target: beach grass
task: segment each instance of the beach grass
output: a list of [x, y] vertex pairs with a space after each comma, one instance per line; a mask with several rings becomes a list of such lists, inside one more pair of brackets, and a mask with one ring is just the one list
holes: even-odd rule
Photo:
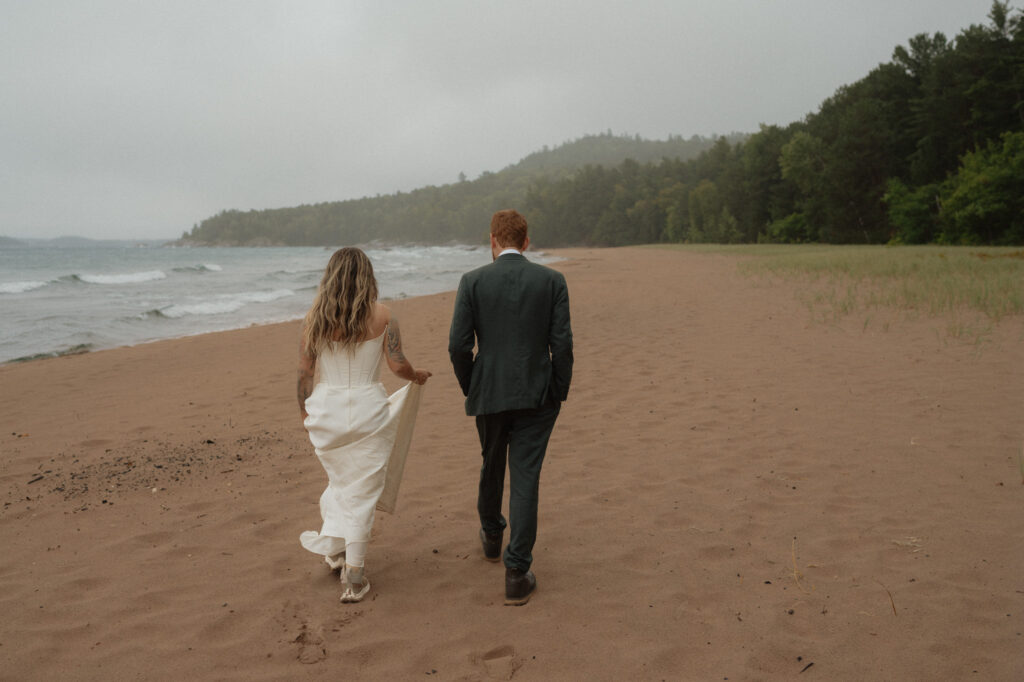
[[669, 245], [697, 252], [731, 254], [741, 257], [737, 267], [742, 274], [757, 278], [780, 278], [799, 283], [798, 296], [819, 316], [836, 319], [855, 313], [894, 309], [912, 315], [951, 316], [950, 335], [957, 336], [975, 333], [979, 322], [997, 322], [1007, 317], [1024, 313], [1024, 250], [1017, 247], [874, 246], [789, 245]]

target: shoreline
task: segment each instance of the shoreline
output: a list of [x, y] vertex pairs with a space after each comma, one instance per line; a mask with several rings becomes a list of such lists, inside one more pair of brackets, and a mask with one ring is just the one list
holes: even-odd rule
[[242, 326], [194, 332], [182, 335], [156, 338], [123, 345], [103, 346], [96, 346], [92, 344], [80, 344], [63, 351], [57, 351], [16, 358], [0, 362], [0, 368], [10, 365], [16, 365], [88, 354], [134, 348], [212, 334], [219, 334], [244, 330], [259, 327], [293, 324], [302, 320], [302, 316], [290, 319], [268, 322], [252, 322]]
[[[367, 559], [372, 598], [351, 608], [341, 605], [338, 579], [297, 541], [300, 532], [318, 527], [317, 501], [326, 481], [299, 420], [295, 394], [298, 322], [256, 326], [0, 367], [0, 541], [7, 550], [0, 557], [0, 669], [19, 679], [100, 679], [186, 675], [232, 679], [323, 679], [342, 667], [359, 677], [402, 679], [431, 673], [448, 680], [501, 678], [772, 679], [798, 674], [805, 667], [834, 679], [1010, 679], [1023, 675], [1020, 565], [1024, 565], [1019, 405], [1024, 404], [1024, 355], [1017, 322], [1000, 325], [982, 350], [938, 336], [932, 320], [906, 320], [881, 332], [852, 319], [815, 323], [787, 282], [758, 283], [737, 273], [736, 258], [666, 249], [570, 249], [571, 258], [553, 264], [568, 280], [576, 353], [573, 385], [552, 436], [542, 476], [535, 596], [524, 608], [502, 607], [502, 570], [481, 557], [474, 501], [480, 449], [446, 353], [453, 292], [393, 301], [410, 361], [434, 373], [425, 390], [395, 514], [378, 514]], [[389, 392], [403, 382], [384, 376]]]
[[[20, 356], [0, 361], [0, 367], [37, 361], [138, 346], [158, 342], [174, 340], [207, 334], [238, 330], [261, 326], [291, 323], [303, 319], [305, 311], [294, 316], [284, 319], [278, 319], [240, 323], [236, 325], [229, 323], [228, 326], [157, 337], [126, 343], [115, 343], [111, 345], [88, 342], [72, 345], [67, 348]], [[452, 289], [411, 296], [402, 295], [394, 298], [382, 298], [381, 303], [390, 304], [396, 301], [412, 299], [450, 291], [454, 292], [459, 282], [455, 281]], [[545, 261], [546, 265], [565, 258], [554, 253], [562, 250], [539, 250], [538, 252], [542, 258], [554, 256], [555, 261]], [[477, 248], [467, 245], [459, 245], [469, 249]], [[323, 247], [325, 251], [329, 251], [330, 247]], [[314, 281], [313, 289], [315, 294], [316, 284]]]

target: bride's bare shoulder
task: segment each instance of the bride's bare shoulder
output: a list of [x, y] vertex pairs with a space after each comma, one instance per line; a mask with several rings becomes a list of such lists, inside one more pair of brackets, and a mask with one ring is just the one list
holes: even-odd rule
[[383, 333], [391, 318], [391, 310], [385, 305], [378, 302], [375, 306], [372, 323], [372, 328], [373, 338]]

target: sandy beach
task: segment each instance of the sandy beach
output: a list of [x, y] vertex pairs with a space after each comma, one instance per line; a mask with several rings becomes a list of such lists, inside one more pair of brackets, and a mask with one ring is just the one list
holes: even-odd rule
[[338, 578], [297, 542], [300, 532], [319, 528], [317, 500], [327, 480], [301, 425], [294, 393], [299, 323], [264, 326], [0, 367], [0, 680], [283, 679], [604, 680], [1024, 680], [1024, 488], [1019, 460], [1024, 442], [1024, 319], [1002, 319], [981, 344], [948, 336], [943, 318], [892, 316], [891, 324], [866, 324], [862, 315], [822, 323], [795, 297], [796, 284], [742, 277], [735, 256], [632, 248], [561, 251], [570, 292], [576, 353], [575, 380], [552, 437], [542, 475], [535, 597], [524, 607], [503, 607], [503, 568], [482, 558], [475, 507], [479, 446], [446, 354], [453, 293], [394, 301], [411, 361], [435, 373], [426, 388], [395, 514], [378, 514], [366, 566], [374, 591], [363, 604], [341, 605]]

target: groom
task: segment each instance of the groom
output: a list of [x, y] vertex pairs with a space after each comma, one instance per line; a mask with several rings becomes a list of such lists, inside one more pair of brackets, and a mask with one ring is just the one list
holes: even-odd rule
[[525, 605], [537, 584], [530, 567], [537, 530], [539, 477], [548, 441], [571, 381], [573, 354], [567, 286], [563, 274], [529, 261], [521, 254], [529, 245], [526, 219], [513, 209], [495, 213], [491, 220], [490, 239], [493, 263], [464, 274], [458, 288], [449, 339], [449, 352], [457, 379], [466, 397], [466, 413], [475, 417], [483, 455], [477, 506], [481, 524], [480, 536], [486, 560], [497, 562], [501, 557], [502, 536], [507, 523], [501, 513], [506, 461], [510, 472], [510, 540], [504, 552], [506, 605]]

